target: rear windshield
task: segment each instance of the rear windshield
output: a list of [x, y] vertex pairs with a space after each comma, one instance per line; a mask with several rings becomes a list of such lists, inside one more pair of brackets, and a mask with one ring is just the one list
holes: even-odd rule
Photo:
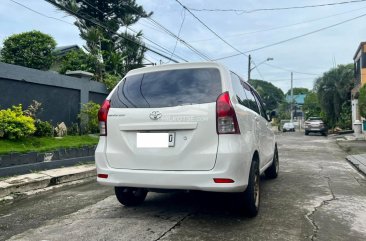
[[148, 108], [169, 107], [183, 105], [199, 104], [215, 102], [221, 91], [221, 83], [219, 70], [214, 68], [203, 68], [199, 69], [189, 69], [162, 71], [129, 76], [122, 81], [112, 95], [111, 100], [111, 108]]
[[310, 121], [322, 121], [321, 118], [317, 117], [311, 117], [307, 120]]

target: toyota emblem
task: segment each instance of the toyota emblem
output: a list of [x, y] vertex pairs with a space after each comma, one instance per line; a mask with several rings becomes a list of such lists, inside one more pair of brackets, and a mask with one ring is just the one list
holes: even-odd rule
[[157, 120], [161, 118], [162, 116], [162, 114], [158, 111], [154, 111], [152, 112], [151, 112], [149, 116], [151, 118], [149, 119], [156, 120]]

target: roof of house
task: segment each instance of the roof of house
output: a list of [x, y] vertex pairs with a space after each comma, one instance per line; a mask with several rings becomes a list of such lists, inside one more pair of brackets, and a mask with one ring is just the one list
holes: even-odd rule
[[53, 52], [54, 52], [55, 55], [62, 56], [66, 55], [67, 53], [73, 50], [77, 50], [82, 49], [77, 45], [68, 45], [66, 46], [59, 46], [55, 48]]
[[[300, 94], [298, 95], [293, 95], [294, 101], [297, 104], [302, 105], [304, 104], [304, 100], [307, 95], [305, 94]], [[290, 103], [291, 101], [291, 95], [286, 95], [286, 101]]]
[[366, 43], [366, 42], [361, 42], [358, 47], [354, 55], [353, 59], [355, 60], [356, 59], [357, 55], [361, 49]]

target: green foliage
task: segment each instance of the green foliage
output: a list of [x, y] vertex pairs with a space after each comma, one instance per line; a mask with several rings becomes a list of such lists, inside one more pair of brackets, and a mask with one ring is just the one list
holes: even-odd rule
[[42, 137], [53, 136], [54, 131], [51, 123], [46, 121], [42, 121], [39, 119], [38, 118], [35, 122], [36, 131], [34, 132], [34, 136]]
[[360, 115], [365, 118], [366, 116], [366, 85], [365, 85], [359, 90], [359, 94], [358, 103]]
[[349, 101], [347, 101], [342, 104], [340, 116], [338, 119], [337, 126], [343, 129], [352, 129], [352, 119], [351, 102]]
[[19, 34], [15, 34], [4, 40], [3, 47], [1, 50], [1, 60], [6, 63], [24, 66], [26, 67], [44, 70], [48, 70], [52, 64], [53, 60], [52, 50], [55, 48], [56, 44], [55, 40], [50, 36], [46, 34], [42, 33], [38, 31], [32, 31]]
[[97, 116], [98, 112], [100, 108], [100, 105], [91, 101], [87, 103], [82, 105], [81, 111], [78, 117], [80, 120], [80, 130], [82, 134], [91, 133], [98, 133], [99, 129], [98, 124], [99, 124]]
[[314, 89], [317, 93], [320, 106], [325, 116], [325, 121], [329, 124], [327, 125], [334, 128], [337, 123], [339, 118], [342, 110], [342, 105], [346, 102], [351, 99], [351, 89], [353, 88], [354, 68], [353, 64], [349, 64], [347, 65], [340, 65], [324, 73], [322, 77], [319, 77], [316, 81], [314, 85]]
[[[293, 95], [308, 94], [310, 92], [309, 89], [301, 87], [294, 87], [293, 90]], [[291, 89], [285, 94], [287, 95], [291, 95]]]
[[291, 118], [290, 108], [290, 104], [286, 102], [282, 102], [282, 104], [281, 102], [278, 108], [278, 119], [279, 121], [283, 120], [287, 120]]
[[317, 93], [313, 92], [309, 92], [305, 98], [303, 108], [302, 106], [303, 111], [305, 114], [305, 119], [307, 119], [310, 117], [316, 117], [320, 116], [321, 110], [321, 108], [318, 99]]
[[267, 111], [268, 110], [273, 110], [277, 108], [280, 102], [284, 101], [284, 95], [281, 89], [278, 88], [271, 83], [266, 81], [252, 79], [248, 81], [250, 85], [254, 88], [255, 88], [257, 92], [258, 92], [266, 106]]
[[104, 82], [106, 86], [106, 87], [109, 92], [113, 90], [113, 89], [118, 83], [121, 79], [119, 76], [112, 75], [110, 74], [106, 74], [104, 78]]
[[18, 139], [26, 137], [34, 133], [36, 130], [34, 123], [34, 119], [28, 116], [24, 116], [21, 103], [17, 106], [14, 106], [10, 109], [0, 110], [0, 138], [13, 139]]
[[76, 136], [74, 135], [79, 135], [80, 133], [79, 127], [77, 123], [71, 123], [71, 124], [68, 128], [68, 135], [72, 135]]
[[[83, 0], [50, 0], [49, 2], [67, 13], [73, 15], [77, 12], [79, 16], [88, 16], [88, 19], [93, 19], [96, 21], [88, 21], [76, 16], [78, 19], [75, 24], [79, 28], [81, 38], [86, 41], [86, 49], [96, 60], [93, 73], [95, 73], [99, 81], [104, 71], [114, 75], [123, 75], [131, 69], [141, 66], [144, 54], [146, 50], [141, 41], [141, 33], [132, 34], [125, 32], [121, 34], [119, 30], [124, 26], [129, 26], [135, 23], [141, 18], [149, 17], [152, 13], [146, 13], [142, 6], [137, 4], [135, 0], [115, 1], [117, 0], [88, 0], [87, 3]], [[95, 23], [107, 26], [108, 29], [102, 27]], [[139, 42], [141, 45], [134, 43]]]
[[62, 57], [62, 61], [60, 67], [60, 71], [58, 71], [62, 74], [66, 74], [66, 71], [71, 71], [80, 70], [95, 73], [95, 59], [92, 55], [88, 54], [81, 50], [73, 50], [75, 51], [70, 51], [66, 56]]

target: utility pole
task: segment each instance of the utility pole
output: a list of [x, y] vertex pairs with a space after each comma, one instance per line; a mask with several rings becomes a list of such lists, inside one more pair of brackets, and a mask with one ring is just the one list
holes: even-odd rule
[[294, 103], [293, 94], [293, 72], [291, 72], [291, 105], [290, 109], [291, 113], [291, 123], [293, 123], [293, 116], [294, 118], [293, 113], [293, 101]]
[[250, 77], [251, 71], [251, 55], [248, 55], [248, 80], [249, 82], [251, 75]]

